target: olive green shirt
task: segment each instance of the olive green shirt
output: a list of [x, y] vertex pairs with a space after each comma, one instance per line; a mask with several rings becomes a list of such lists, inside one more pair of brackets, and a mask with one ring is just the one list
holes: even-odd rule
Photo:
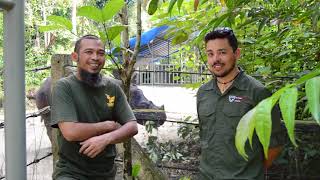
[[[77, 79], [75, 75], [72, 75], [68, 77], [60, 79], [53, 88], [52, 101], [52, 114], [51, 125], [56, 128], [59, 122], [75, 122], [94, 123], [109, 120], [114, 120], [123, 125], [129, 121], [135, 120], [134, 115], [121, 88], [116, 84], [114, 79], [103, 77], [102, 80], [102, 85], [98, 87], [92, 87]], [[91, 158], [79, 153], [80, 146], [79, 142], [70, 142], [65, 139], [59, 130], [57, 135], [59, 150], [59, 160], [56, 165], [55, 171], [53, 175], [54, 178], [63, 175], [68, 174], [74, 177], [88, 177], [88, 179], [107, 179], [114, 176], [116, 171], [114, 164], [114, 158], [116, 155], [115, 145], [108, 145], [103, 152], [99, 153], [95, 158]]]
[[[235, 145], [235, 136], [236, 128], [242, 116], [256, 105], [262, 100], [270, 96], [270, 92], [258, 81], [243, 72], [240, 68], [240, 73], [228, 90], [222, 94], [219, 89], [215, 78], [200, 87], [197, 93], [197, 110], [200, 126], [200, 139], [201, 147], [200, 168], [200, 180], [224, 180], [229, 179], [256, 180], [260, 180], [264, 179], [263, 160], [263, 153], [262, 146], [255, 134], [253, 138], [253, 150], [246, 143], [246, 151], [248, 155], [248, 162], [238, 154]], [[279, 108], [275, 107], [272, 112], [272, 133], [270, 147], [278, 146], [282, 143], [281, 139], [280, 116]]]

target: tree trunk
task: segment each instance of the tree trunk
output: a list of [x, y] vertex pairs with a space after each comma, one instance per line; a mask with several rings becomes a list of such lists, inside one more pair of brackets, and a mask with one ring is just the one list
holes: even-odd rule
[[[124, 91], [127, 97], [127, 100], [130, 101], [130, 87], [131, 77], [134, 71], [134, 66], [139, 49], [140, 45], [141, 31], [141, 0], [137, 0], [137, 29], [136, 42], [134, 52], [130, 59], [129, 49], [130, 49], [129, 42], [128, 16], [127, 10], [128, 8], [126, 3], [122, 10], [120, 15], [121, 23], [125, 25], [125, 29], [121, 34], [121, 36], [122, 46], [128, 50], [122, 51], [123, 62], [124, 62], [122, 67], [119, 71], [120, 77], [122, 82], [124, 86]], [[124, 149], [125, 147], [124, 156], [123, 173], [123, 177], [125, 180], [129, 180], [134, 179], [132, 176], [132, 154], [131, 139], [124, 143]]]

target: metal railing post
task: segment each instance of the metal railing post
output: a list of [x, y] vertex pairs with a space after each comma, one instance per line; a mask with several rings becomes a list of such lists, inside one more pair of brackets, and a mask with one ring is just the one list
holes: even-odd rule
[[24, 0], [17, 0], [15, 1], [0, 1], [0, 8], [4, 9], [4, 69], [5, 73], [4, 80], [4, 98], [5, 96], [4, 105], [5, 129], [5, 175], [7, 180], [22, 180], [26, 179], [26, 139], [25, 106], [25, 65], [24, 30]]

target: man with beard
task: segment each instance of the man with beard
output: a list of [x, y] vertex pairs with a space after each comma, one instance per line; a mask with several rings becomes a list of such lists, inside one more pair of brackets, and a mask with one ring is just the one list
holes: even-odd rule
[[57, 137], [59, 149], [59, 158], [53, 173], [53, 179], [58, 180], [112, 180], [115, 178], [116, 170], [114, 159], [116, 155], [115, 144], [123, 141], [134, 136], [137, 132], [137, 127], [136, 120], [123, 92], [113, 79], [102, 76], [100, 72], [105, 63], [105, 46], [99, 38], [93, 35], [87, 35], [80, 38], [75, 45], [74, 51], [71, 55], [72, 59], [77, 63], [77, 70], [76, 74], [60, 79], [53, 88], [52, 101], [52, 116], [51, 123], [52, 127], [59, 128]]
[[254, 134], [252, 148], [246, 143], [246, 151], [248, 155], [248, 162], [238, 154], [235, 145], [235, 136], [236, 128], [241, 117], [261, 101], [271, 95], [271, 94], [261, 83], [245, 73], [241, 68], [236, 65], [236, 61], [240, 58], [240, 50], [238, 46], [236, 37], [231, 29], [225, 27], [223, 28], [218, 28], [208, 33], [205, 37], [205, 44], [209, 71], [213, 74], [213, 79], [200, 87], [197, 93], [197, 110], [200, 126], [200, 142], [201, 146], [200, 169], [200, 180], [207, 180], [238, 179], [245, 180], [260, 180], [264, 179], [264, 163], [266, 169], [272, 162], [280, 152], [282, 143], [280, 125], [280, 115], [279, 108], [275, 107], [272, 112], [272, 132], [268, 160], [264, 160], [262, 146], [259, 141], [256, 134]]

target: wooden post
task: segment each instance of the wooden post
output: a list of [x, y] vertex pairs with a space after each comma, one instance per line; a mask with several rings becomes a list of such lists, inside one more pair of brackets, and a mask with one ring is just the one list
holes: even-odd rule
[[[70, 66], [72, 65], [72, 61], [70, 55], [64, 54], [56, 54], [52, 56], [51, 61], [51, 79], [52, 77], [51, 85], [51, 89], [59, 79], [66, 76], [66, 75], [70, 73], [69, 68], [65, 68], [68, 66]], [[57, 135], [57, 131], [59, 131], [55, 128], [53, 128], [52, 131], [52, 143], [53, 163], [53, 168], [55, 168], [55, 165], [58, 159], [58, 152]]]

